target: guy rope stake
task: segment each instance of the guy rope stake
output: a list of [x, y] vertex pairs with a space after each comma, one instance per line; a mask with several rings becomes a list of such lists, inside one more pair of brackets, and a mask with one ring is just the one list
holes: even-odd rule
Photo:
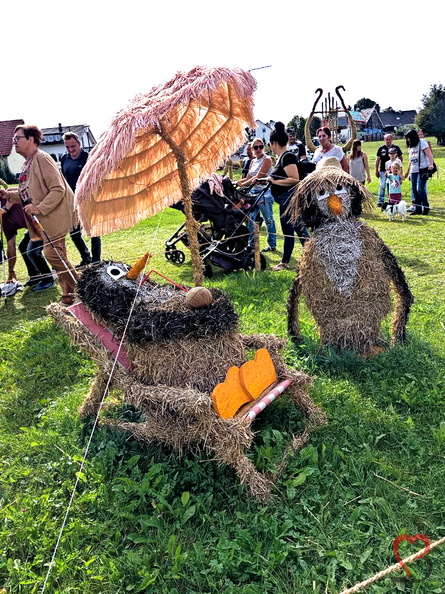
[[67, 271], [71, 277], [75, 284], [77, 284], [77, 280], [70, 269], [65, 260], [51, 238], [46, 231], [35, 214], [32, 214], [31, 217], [36, 224], [39, 229], [44, 235], [56, 253]]

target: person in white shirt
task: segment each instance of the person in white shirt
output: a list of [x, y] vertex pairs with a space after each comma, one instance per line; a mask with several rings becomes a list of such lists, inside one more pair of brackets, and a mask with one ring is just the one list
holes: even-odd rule
[[405, 134], [406, 143], [409, 150], [409, 162], [408, 169], [404, 177], [405, 179], [410, 176], [412, 190], [412, 194], [414, 201], [414, 210], [409, 214], [414, 215], [426, 215], [430, 212], [426, 187], [429, 176], [429, 172], [433, 170], [433, 157], [431, 149], [426, 140], [420, 139], [416, 130], [413, 129]]
[[338, 146], [332, 143], [331, 140], [332, 135], [331, 130], [327, 127], [322, 127], [317, 130], [317, 137], [321, 145], [316, 150], [311, 161], [316, 164], [324, 158], [335, 157], [339, 162], [342, 168], [345, 172], [349, 173], [349, 163], [342, 149]]

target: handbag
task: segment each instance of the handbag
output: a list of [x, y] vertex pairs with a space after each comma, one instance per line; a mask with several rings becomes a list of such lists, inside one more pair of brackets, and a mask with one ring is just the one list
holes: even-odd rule
[[437, 166], [435, 162], [433, 160], [433, 165], [432, 169], [427, 168], [429, 167], [424, 168], [420, 168], [421, 155], [420, 142], [419, 140], [419, 173], [420, 177], [422, 180], [426, 180], [432, 177], [435, 172], [436, 174], [437, 170]]
[[426, 168], [419, 169], [420, 178], [423, 180], [431, 178], [433, 174], [437, 172], [437, 166], [435, 162], [433, 160], [433, 167], [432, 169]]

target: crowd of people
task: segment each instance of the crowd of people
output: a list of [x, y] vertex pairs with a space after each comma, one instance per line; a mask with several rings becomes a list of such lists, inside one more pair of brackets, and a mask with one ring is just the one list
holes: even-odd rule
[[[68, 305], [73, 303], [77, 277], [76, 269], [101, 259], [101, 237], [91, 237], [91, 253], [85, 241], [74, 207], [73, 194], [81, 172], [87, 161], [88, 153], [82, 149], [79, 137], [73, 132], [66, 132], [63, 137], [67, 153], [62, 157], [60, 169], [48, 154], [39, 149], [43, 132], [33, 125], [18, 125], [12, 139], [17, 153], [25, 158], [18, 182], [18, 188], [0, 190], [2, 227], [7, 242], [8, 282], [16, 282], [15, 264], [17, 259], [16, 236], [19, 229], [27, 229], [18, 246], [26, 266], [29, 278], [25, 285], [38, 292], [54, 287], [56, 273], [62, 292], [61, 302]], [[269, 146], [276, 158], [276, 162], [266, 153], [263, 139], [257, 137], [247, 145], [247, 155], [242, 164], [242, 176], [236, 185], [247, 188], [254, 206], [249, 215], [250, 246], [254, 244], [254, 222], [261, 216], [265, 222], [267, 233], [267, 245], [262, 252], [275, 252], [277, 248], [277, 227], [274, 215], [274, 203], [278, 203], [281, 230], [284, 238], [282, 259], [271, 271], [288, 270], [295, 243], [295, 233], [303, 246], [311, 235], [301, 222], [291, 223], [286, 210], [296, 185], [300, 180], [299, 165], [307, 160], [305, 145], [296, 139], [294, 128], [286, 128], [282, 122], [277, 122], [270, 135]], [[409, 160], [407, 171], [403, 174], [403, 153], [390, 134], [384, 135], [384, 143], [378, 149], [375, 162], [375, 175], [379, 181], [378, 206], [382, 206], [386, 198], [393, 204], [400, 202], [402, 195], [402, 182], [410, 177], [412, 205], [408, 210], [412, 215], [427, 215], [429, 211], [427, 183], [434, 165], [431, 145], [423, 137], [423, 131], [412, 129], [405, 136]], [[347, 157], [341, 147], [333, 143], [331, 130], [323, 125], [316, 132], [319, 144], [312, 157], [312, 163], [316, 164], [327, 158], [336, 158], [341, 167], [362, 184], [372, 182], [368, 158], [359, 139], [354, 140], [351, 153]], [[68, 260], [65, 239], [68, 232], [81, 257], [81, 263], [75, 268]]]
[[[273, 272], [288, 269], [294, 245], [295, 232], [303, 246], [309, 237], [308, 231], [300, 222], [292, 226], [286, 213], [287, 207], [296, 185], [302, 177], [299, 173], [298, 164], [307, 160], [305, 145], [296, 140], [294, 128], [285, 129], [284, 124], [277, 122], [270, 136], [270, 149], [278, 158], [274, 168], [266, 154], [263, 140], [257, 138], [247, 146], [247, 155], [242, 164], [242, 180], [238, 182], [238, 186], [252, 186], [251, 195], [255, 196], [262, 191], [265, 194], [250, 217], [253, 222], [257, 218], [260, 211], [266, 221], [268, 246], [261, 251], [276, 251], [275, 224], [273, 210], [273, 202], [278, 203], [281, 229], [284, 237], [283, 256], [280, 263], [272, 268]], [[405, 136], [409, 159], [407, 171], [403, 174], [403, 154], [401, 148], [393, 142], [392, 134], [384, 135], [384, 144], [378, 148], [375, 163], [375, 175], [379, 181], [378, 200], [377, 205], [382, 206], [386, 200], [392, 205], [402, 200], [402, 182], [409, 177], [411, 182], [411, 205], [407, 212], [413, 215], [426, 215], [429, 211], [427, 191], [427, 182], [433, 169], [433, 158], [431, 144], [424, 139], [422, 130], [410, 130]], [[357, 139], [353, 140], [351, 153], [346, 155], [341, 147], [332, 142], [332, 132], [328, 127], [322, 126], [316, 132], [319, 144], [312, 157], [311, 162], [316, 164], [333, 157], [337, 160], [342, 168], [362, 184], [371, 183], [371, 174], [368, 156], [363, 150], [361, 140]], [[271, 186], [265, 190], [263, 185], [268, 182]], [[253, 233], [249, 241], [253, 243]]]
[[16, 152], [25, 159], [18, 180], [18, 188], [0, 189], [1, 213], [2, 228], [7, 242], [8, 277], [7, 282], [12, 283], [17, 282], [15, 267], [17, 257], [16, 238], [19, 229], [27, 229], [18, 246], [26, 266], [29, 277], [24, 286], [31, 287], [32, 291], [43, 291], [53, 287], [57, 277], [62, 293], [61, 302], [67, 306], [74, 302], [76, 285], [78, 276], [75, 268], [68, 259], [65, 240], [69, 232], [82, 258], [79, 267], [101, 259], [101, 240], [97, 237], [92, 239], [92, 256], [81, 235], [81, 230], [74, 206], [74, 192], [78, 179], [89, 155], [83, 150], [78, 135], [72, 132], [66, 133], [63, 138], [68, 153], [63, 156], [60, 169], [51, 156], [39, 149], [43, 136], [42, 131], [35, 125], [20, 125], [15, 128], [13, 142]]

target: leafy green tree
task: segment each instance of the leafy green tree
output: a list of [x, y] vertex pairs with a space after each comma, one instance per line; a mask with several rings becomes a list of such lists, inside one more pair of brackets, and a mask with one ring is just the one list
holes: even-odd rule
[[314, 137], [316, 134], [317, 129], [321, 127], [321, 120], [318, 116], [314, 116], [312, 119], [310, 126], [310, 131], [311, 137]]
[[413, 125], [406, 125], [402, 126], [398, 126], [394, 133], [392, 131], [393, 136], [398, 139], [404, 139], [406, 133], [413, 128]]
[[422, 99], [423, 107], [416, 116], [416, 125], [424, 131], [425, 135], [437, 137], [437, 143], [441, 146], [445, 146], [445, 86], [441, 84], [431, 86], [429, 94], [425, 94]]
[[366, 109], [371, 108], [375, 106], [377, 111], [379, 112], [380, 110], [380, 106], [374, 101], [368, 98], [360, 98], [354, 105], [354, 109], [355, 111], [359, 111], [363, 109]]

